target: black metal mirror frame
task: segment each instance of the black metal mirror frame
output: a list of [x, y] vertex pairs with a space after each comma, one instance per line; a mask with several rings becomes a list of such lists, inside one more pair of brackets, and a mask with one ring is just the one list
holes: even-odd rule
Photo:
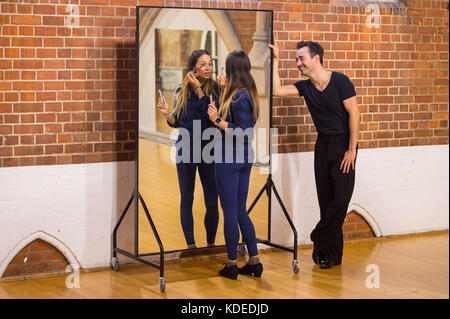
[[[156, 268], [160, 270], [160, 276], [159, 280], [161, 293], [165, 291], [164, 264], [164, 254], [186, 251], [212, 249], [219, 247], [223, 247], [226, 245], [219, 245], [212, 248], [204, 248], [182, 249], [166, 251], [151, 216], [146, 204], [139, 192], [139, 89], [136, 89], [136, 96], [135, 119], [135, 186], [130, 198], [125, 207], [113, 231], [112, 267], [115, 271], [119, 271], [119, 263], [117, 257], [118, 253], [140, 262]], [[298, 238], [296, 229], [277, 191], [272, 179], [272, 134], [269, 134], [269, 173], [266, 183], [262, 188], [248, 210], [249, 214], [265, 191], [268, 197], [268, 240], [256, 239], [260, 243], [292, 252], [294, 256], [292, 262], [293, 272], [298, 274], [297, 247]], [[286, 247], [271, 242], [271, 195], [272, 189], [279, 203], [286, 218], [293, 232], [294, 238], [294, 248]], [[143, 253], [139, 254], [138, 247], [139, 238], [138, 217], [139, 202], [141, 203], [148, 221], [159, 247], [160, 251], [151, 253]], [[131, 205], [135, 199], [134, 220], [134, 252], [132, 253], [124, 250], [117, 247], [117, 231]], [[195, 8], [179, 7], [149, 6], [136, 6], [136, 13], [136, 88], [139, 88], [139, 10], [141, 8], [146, 8], [200, 10], [253, 11], [264, 12], [270, 12], [271, 33], [272, 35], [271, 41], [273, 44], [273, 10], [234, 9], [214, 8], [193, 7]], [[269, 110], [269, 128], [272, 128], [272, 81], [270, 81]], [[160, 264], [143, 259], [143, 257], [159, 255]], [[272, 59], [270, 62], [270, 77], [272, 80], [273, 70]]]

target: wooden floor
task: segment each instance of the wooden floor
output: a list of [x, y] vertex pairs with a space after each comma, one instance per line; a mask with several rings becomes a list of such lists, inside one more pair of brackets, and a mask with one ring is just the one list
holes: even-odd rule
[[[165, 268], [166, 292], [161, 293], [158, 279], [160, 270], [140, 264], [134, 265], [123, 265], [118, 273], [111, 270], [80, 274], [80, 288], [66, 288], [66, 276], [0, 283], [0, 298], [133, 298], [166, 299], [179, 298], [232, 299], [236, 298], [251, 299], [275, 299], [368, 298], [449, 298], [449, 239], [448, 232], [414, 235], [349, 242], [345, 244], [343, 264], [327, 270], [321, 270], [311, 261], [311, 248], [300, 248], [299, 253], [300, 272], [293, 275], [291, 266], [292, 254], [276, 249], [262, 250], [260, 254], [264, 267], [263, 278], [253, 278], [241, 275], [235, 281], [220, 277], [217, 272], [222, 266], [226, 256], [222, 255], [179, 259], [167, 263]], [[368, 276], [373, 276], [373, 267], [368, 265], [376, 265], [379, 270], [379, 288], [370, 288], [366, 286]], [[244, 263], [244, 257], [240, 257], [240, 263]]]

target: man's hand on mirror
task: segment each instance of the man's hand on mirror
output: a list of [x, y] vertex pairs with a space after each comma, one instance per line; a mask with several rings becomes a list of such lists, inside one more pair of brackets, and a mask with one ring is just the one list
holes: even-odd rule
[[279, 49], [277, 44], [275, 40], [273, 46], [272, 44], [268, 44], [269, 48], [272, 48], [273, 52], [273, 58], [275, 59], [279, 59]]

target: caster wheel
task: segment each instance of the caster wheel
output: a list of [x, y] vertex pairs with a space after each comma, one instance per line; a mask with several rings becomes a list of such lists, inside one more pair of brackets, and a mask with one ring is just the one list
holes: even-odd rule
[[113, 257], [112, 260], [112, 264], [113, 270], [117, 272], [117, 270], [118, 272], [120, 268], [118, 260], [116, 257]]
[[245, 256], [247, 252], [247, 250], [245, 244], [240, 245], [238, 247], [238, 251], [241, 256]]
[[162, 277], [161, 276], [159, 280], [160, 284], [160, 290], [161, 292], [165, 292], [165, 288], [166, 284], [165, 279]]
[[299, 273], [299, 269], [297, 260], [293, 260], [292, 262], [293, 272], [294, 273], [296, 274]]

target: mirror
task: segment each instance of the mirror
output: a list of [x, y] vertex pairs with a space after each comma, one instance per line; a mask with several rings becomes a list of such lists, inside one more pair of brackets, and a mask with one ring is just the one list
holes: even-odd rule
[[[247, 204], [248, 208], [266, 182], [270, 157], [269, 148], [270, 109], [271, 105], [270, 78], [270, 51], [266, 45], [270, 42], [272, 31], [272, 11], [173, 8], [161, 7], [142, 7], [138, 6], [138, 79], [139, 83], [138, 100], [138, 126], [139, 130], [138, 153], [138, 189], [146, 204], [151, 215], [166, 252], [186, 249], [187, 245], [180, 219], [180, 190], [175, 159], [175, 143], [178, 135], [177, 130], [169, 126], [157, 107], [160, 91], [168, 103], [169, 109], [173, 111], [175, 90], [180, 87], [187, 71], [187, 62], [192, 51], [205, 48], [210, 54], [212, 62], [211, 78], [215, 80], [225, 63], [226, 55], [233, 50], [244, 50], [249, 56], [252, 67], [251, 72], [257, 86], [260, 105], [260, 115], [255, 127], [255, 136], [253, 143], [256, 156], [250, 178], [250, 184]], [[204, 220], [206, 210], [204, 200], [202, 184], [197, 170], [195, 181], [194, 201], [192, 206], [195, 244], [198, 248], [207, 246], [207, 241]], [[139, 253], [159, 252], [159, 248], [147, 220], [143, 208], [139, 204], [138, 223]], [[267, 240], [269, 223], [267, 196], [262, 196], [250, 214], [255, 227], [257, 238]], [[214, 245], [224, 245], [223, 222], [222, 210], [218, 199], [219, 221]]]

